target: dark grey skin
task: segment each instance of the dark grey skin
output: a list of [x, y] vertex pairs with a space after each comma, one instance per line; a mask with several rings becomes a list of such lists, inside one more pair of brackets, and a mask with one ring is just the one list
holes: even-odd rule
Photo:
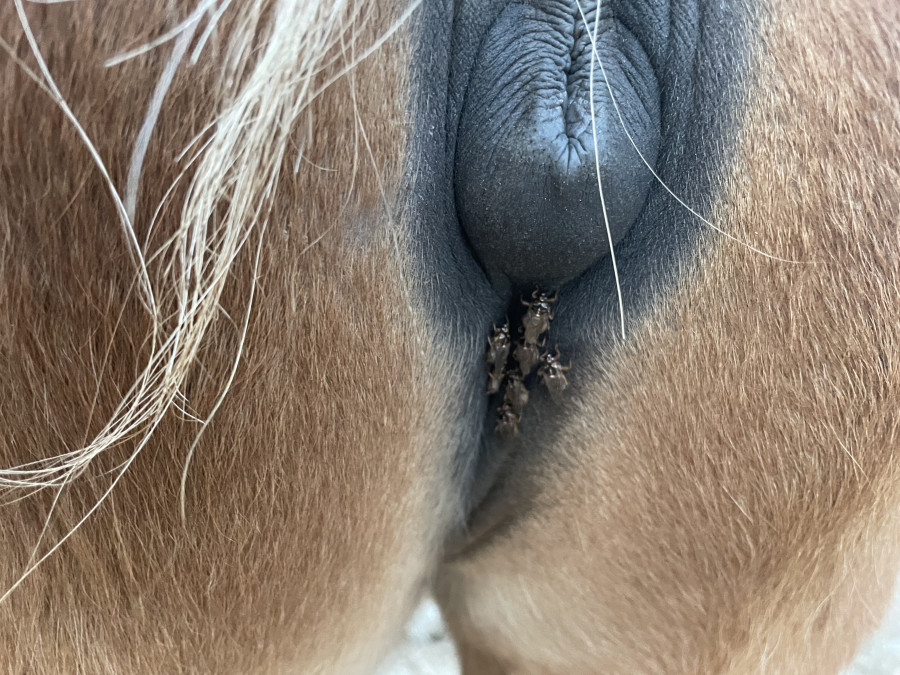
[[[601, 7], [598, 24], [596, 6], [582, 6], [590, 31], [575, 0], [535, 1], [505, 5], [473, 53], [466, 48], [468, 83], [459, 122], [455, 159], [455, 191], [458, 216], [478, 259], [492, 278], [518, 286], [532, 284], [547, 288], [561, 286], [610, 253], [598, 178], [603, 187], [606, 215], [613, 243], [618, 243], [641, 212], [653, 177], [640, 155], [655, 165], [660, 145], [660, 90], [651, 60], [659, 62], [668, 44], [668, 26], [644, 46], [615, 13], [611, 2]], [[622, 128], [603, 74], [606, 75], [640, 156]], [[603, 69], [594, 60], [592, 120], [591, 91], [592, 38], [594, 29]], [[465, 3], [461, 21], [467, 21], [466, 12], [478, 12], [477, 3]], [[638, 16], [633, 20], [645, 22], [653, 17]], [[591, 124], [596, 128], [596, 149]]]
[[[591, 124], [589, 33], [593, 35], [598, 3], [584, 2], [589, 31], [584, 29], [575, 0], [425, 0], [412, 28], [420, 46], [413, 60], [411, 116], [414, 125], [407, 171], [407, 212], [416, 259], [415, 279], [428, 306], [434, 338], [444, 341], [455, 371], [461, 370], [470, 386], [460, 394], [465, 413], [455, 420], [455, 476], [468, 519], [447, 545], [457, 551], [473, 543], [465, 532], [482, 531], [489, 522], [512, 518], [528, 499], [527, 490], [506, 487], [533, 458], [552, 452], [558, 431], [578, 422], [567, 418], [567, 402], [580, 395], [581, 378], [596, 372], [621, 336], [618, 298], [597, 181], [599, 167], [623, 297], [626, 341], [648, 307], [671, 289], [683, 264], [702, 252], [703, 224], [674, 200], [652, 176], [623, 131], [599, 67], [595, 66], [593, 103], [599, 163], [595, 163]], [[598, 48], [621, 114], [636, 145], [667, 186], [705, 217], [734, 147], [733, 121], [739, 113], [756, 18], [744, 0], [608, 0], [599, 11]], [[528, 409], [513, 434], [494, 434], [498, 411], [485, 394], [485, 344], [494, 325], [519, 312], [536, 288], [557, 296], [551, 337], [570, 369], [564, 375], [569, 385], [555, 397], [543, 386], [531, 386]]]

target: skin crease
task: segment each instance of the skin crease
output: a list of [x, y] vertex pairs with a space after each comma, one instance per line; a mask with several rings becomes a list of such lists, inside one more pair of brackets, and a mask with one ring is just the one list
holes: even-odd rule
[[[441, 562], [443, 540], [467, 518], [452, 466], [471, 413], [468, 375], [485, 347], [436, 330], [425, 293], [437, 272], [422, 269], [405, 207], [416, 187], [407, 152], [417, 84], [408, 78], [414, 20], [361, 63], [353, 59], [395, 23], [405, 6], [374, 5], [354, 37], [334, 41], [319, 81], [355, 63], [295, 121], [266, 220], [234, 262], [213, 321], [182, 387], [189, 413], [208, 415], [233, 367], [251, 287], [257, 287], [249, 327], [229, 394], [198, 443], [187, 476], [185, 522], [179, 513], [180, 480], [198, 424], [173, 407], [104, 506], [0, 606], [0, 671], [14, 673], [368, 673], [390, 647], [422, 592], [434, 583], [467, 673], [836, 672], [879, 618], [896, 572], [898, 343], [900, 264], [897, 252], [900, 7], [880, 0], [765, 1], [761, 53], [713, 221], [746, 242], [797, 263], [776, 263], [712, 234], [666, 294], [636, 319], [626, 341], [600, 351], [571, 370], [574, 392], [529, 461], [506, 461], [500, 472], [512, 521], [471, 549]], [[147, 360], [150, 325], [135, 286], [135, 269], [104, 182], [69, 123], [13, 59], [1, 56], [0, 135], [0, 466], [5, 467], [80, 447], [98, 433]], [[120, 187], [168, 46], [106, 69], [104, 59], [152, 39], [187, 15], [164, 3], [28, 6], [42, 54]], [[179, 183], [151, 233], [150, 217], [183, 167], [176, 155], [222, 111], [233, 92], [221, 74], [229, 35], [239, 32], [244, 8], [230, 7], [196, 65], [178, 70], [148, 149], [135, 218], [138, 239], [155, 252], [175, 230], [195, 167]], [[1, 507], [0, 588], [14, 583], [28, 562], [55, 494], [49, 491]], [[131, 438], [98, 460], [59, 500], [40, 551], [64, 535], [102, 494], [135, 441]], [[34, 69], [13, 7], [0, 7], [0, 36]], [[148, 266], [163, 303], [175, 303], [162, 257]], [[471, 312], [472, 333], [487, 336], [492, 317], [479, 306]], [[238, 201], [226, 189], [216, 207], [222, 215]], [[307, 154], [294, 173], [297, 147]]]

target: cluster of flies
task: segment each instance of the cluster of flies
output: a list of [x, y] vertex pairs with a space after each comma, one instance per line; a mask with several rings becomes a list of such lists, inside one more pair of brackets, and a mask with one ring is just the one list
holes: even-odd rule
[[545, 348], [551, 321], [554, 317], [552, 305], [557, 299], [556, 293], [552, 297], [535, 289], [530, 300], [521, 300], [524, 309], [518, 329], [519, 337], [514, 349], [509, 321], [500, 327], [494, 326], [487, 351], [486, 360], [489, 369], [487, 395], [496, 395], [503, 389], [502, 402], [498, 409], [496, 432], [507, 437], [516, 434], [523, 411], [528, 402], [529, 392], [526, 381], [537, 367], [537, 377], [555, 398], [569, 385], [564, 373], [571, 367], [561, 365], [558, 347], [553, 354]]

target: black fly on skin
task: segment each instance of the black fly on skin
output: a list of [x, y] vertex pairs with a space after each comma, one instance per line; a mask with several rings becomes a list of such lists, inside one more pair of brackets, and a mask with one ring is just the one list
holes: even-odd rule
[[520, 421], [520, 415], [516, 414], [509, 403], [505, 402], [498, 408], [498, 420], [494, 431], [505, 437], [511, 437], [518, 433], [518, 425]]
[[493, 332], [489, 342], [486, 358], [486, 362], [490, 369], [488, 375], [487, 395], [492, 395], [499, 392], [507, 372], [506, 368], [511, 345], [509, 321], [499, 327], [493, 325]]
[[509, 404], [512, 409], [517, 415], [521, 415], [529, 399], [529, 392], [523, 380], [522, 374], [514, 371], [508, 375], [507, 385], [504, 397], [504, 402]]
[[568, 384], [564, 372], [570, 369], [571, 366], [563, 366], [559, 360], [560, 354], [557, 346], [555, 355], [551, 355], [549, 351], [544, 353], [541, 358], [542, 364], [538, 371], [541, 381], [555, 399], [567, 388]]
[[[561, 365], [559, 350], [554, 355], [542, 349], [547, 343], [551, 323], [554, 317], [552, 304], [558, 299], [558, 293], [549, 295], [535, 288], [530, 300], [520, 299], [525, 309], [517, 320], [520, 339], [512, 350], [511, 328], [509, 320], [500, 327], [493, 326], [485, 358], [488, 369], [487, 393], [490, 397], [503, 391], [502, 403], [499, 408], [495, 431], [503, 436], [508, 437], [515, 435], [530, 396], [529, 385], [538, 377], [553, 397], [557, 398], [567, 388], [568, 383], [564, 373], [571, 367]], [[537, 374], [532, 378], [532, 373], [537, 366]]]
[[551, 297], [535, 288], [531, 301], [521, 300], [522, 304], [527, 308], [522, 318], [522, 328], [524, 332], [524, 340], [526, 344], [537, 344], [540, 335], [548, 331], [553, 317], [552, 304], [557, 300], [558, 294], [556, 293]]

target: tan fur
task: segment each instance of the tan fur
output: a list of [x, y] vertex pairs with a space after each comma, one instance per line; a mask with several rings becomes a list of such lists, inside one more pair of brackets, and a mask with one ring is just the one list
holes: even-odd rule
[[[676, 292], [615, 355], [598, 355], [591, 393], [575, 401], [562, 440], [542, 462], [517, 467], [510, 479], [539, 500], [511, 531], [441, 568], [438, 587], [468, 673], [826, 672], [844, 664], [879, 617], [896, 572], [898, 344], [900, 277], [898, 192], [900, 9], [883, 0], [767, 0], [766, 49], [740, 136], [740, 151], [715, 221], [747, 242], [802, 264], [775, 263], [715, 236]], [[354, 65], [293, 121], [273, 198], [222, 287], [221, 309], [204, 333], [177, 400], [122, 480], [99, 510], [0, 606], [0, 673], [366, 673], [384, 654], [438, 564], [440, 541], [455, 509], [445, 451], [459, 399], [453, 365], [428, 331], [409, 277], [399, 175], [406, 150], [410, 42], [405, 28], [360, 64], [356, 58], [390, 28], [405, 8], [368, 4], [326, 53], [318, 84]], [[137, 272], [105, 183], [64, 116], [13, 59], [0, 59], [0, 468], [82, 448], [99, 434], [153, 352], [151, 319], [141, 298]], [[28, 7], [41, 50], [72, 109], [96, 143], [116, 185], [125, 186], [133, 146], [153, 88], [172, 49], [168, 43], [110, 69], [102, 61], [154, 38], [186, 16], [168, 3], [97, 2]], [[154, 210], [184, 167], [176, 155], [222, 111], [235, 90], [222, 76], [228, 36], [244, 15], [233, 6], [196, 64], [180, 68], [164, 103], [142, 173], [135, 228], [143, 243]], [[56, 494], [48, 490], [1, 508], [0, 590], [11, 586], [28, 567]], [[37, 554], [44, 554], [98, 501], [141, 434], [113, 447], [61, 494]], [[158, 331], [172, 330], [176, 303], [167, 257], [151, 257], [179, 227], [196, 164], [178, 184], [148, 242], [149, 273], [162, 301]], [[215, 406], [240, 348], [242, 320], [255, 282], [256, 293], [234, 382], [202, 436], [187, 469], [184, 523], [180, 511], [181, 473], [201, 423]], [[26, 65], [35, 69], [12, 6], [0, 7], [0, 34]], [[263, 44], [274, 4], [264, 6], [254, 44]], [[212, 210], [225, 215], [232, 204], [225, 197]], [[294, 175], [295, 152], [306, 153]]]
[[[403, 280], [402, 224], [391, 218], [381, 196], [395, 192], [405, 132], [406, 82], [406, 38], [401, 31], [381, 53], [329, 88], [297, 123], [268, 219], [251, 325], [234, 383], [196, 449], [186, 479], [186, 524], [179, 517], [179, 486], [186, 455], [201, 426], [172, 408], [105, 505], [0, 606], [0, 671], [11, 673], [174, 673], [367, 672], [390, 645], [421, 592], [433, 561], [444, 512], [445, 467], [435, 447], [444, 444], [435, 399], [452, 384], [452, 374], [437, 372], [434, 351]], [[0, 420], [0, 465], [7, 467], [81, 447], [98, 433], [147, 360], [150, 323], [135, 286], [136, 273], [103, 181], [68, 122], [13, 61], [3, 57], [0, 108]], [[123, 2], [29, 7], [43, 53], [72, 108], [97, 143], [117, 185], [124, 185], [128, 160], [150, 93], [171, 49], [167, 45], [107, 70], [103, 60], [149, 40], [178, 21], [158, 6]], [[231, 11], [198, 65], [181, 69], [168, 95], [145, 163], [136, 224], [142, 241], [154, 209], [183, 166], [174, 162], [177, 153], [218, 114], [222, 42], [237, 14]], [[232, 368], [251, 284], [257, 236], [237, 259], [221, 300], [222, 306], [184, 387], [189, 412], [207, 416]], [[49, 491], [5, 507], [0, 525], [0, 588], [7, 589], [25, 569], [55, 493]], [[135, 447], [133, 438], [102, 457], [60, 499], [39, 553], [58, 541], [98, 499], [113, 478], [107, 474]], [[348, 34], [324, 58], [332, 63], [316, 81], [324, 84], [387, 30], [400, 11], [388, 10], [355, 21], [353, 48]], [[12, 7], [0, 9], [3, 38], [34, 68]], [[172, 233], [186, 189], [181, 186], [155, 227], [150, 252]], [[168, 289], [161, 262], [149, 267], [161, 291]], [[299, 143], [306, 143], [306, 157], [294, 176], [293, 165]], [[356, 115], [366, 124], [363, 141]]]
[[770, 0], [760, 74], [740, 137], [740, 154], [715, 220], [727, 230], [773, 254], [804, 263], [774, 263], [722, 239], [628, 345], [597, 364], [594, 388], [562, 424], [563, 440], [534, 464], [516, 467], [509, 493], [539, 495], [517, 526], [447, 567], [441, 585], [443, 602], [471, 672], [540, 673], [825, 673], [847, 663], [861, 640], [877, 623], [892, 588], [897, 565], [897, 403], [900, 399], [900, 239], [897, 232], [900, 125], [897, 72], [900, 16], [896, 3], [821, 0], [805, 3]]

